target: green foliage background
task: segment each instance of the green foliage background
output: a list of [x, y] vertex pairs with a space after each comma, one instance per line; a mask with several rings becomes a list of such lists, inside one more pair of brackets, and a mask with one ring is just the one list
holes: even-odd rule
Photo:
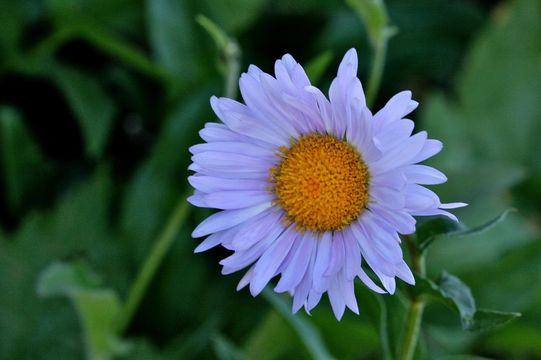
[[[313, 73], [320, 75], [316, 84], [326, 89], [344, 52], [351, 47], [359, 49], [361, 79], [366, 80], [371, 55], [362, 21], [344, 2], [317, 0], [146, 0], [1, 0], [0, 13], [0, 359], [80, 359], [86, 355], [81, 321], [87, 311], [96, 322], [86, 327], [107, 328], [153, 242], [187, 189], [188, 146], [200, 142], [197, 132], [205, 122], [216, 120], [207, 101], [212, 94], [223, 95], [224, 80], [219, 68], [222, 60], [209, 35], [194, 21], [197, 14], [205, 14], [239, 42], [243, 71], [251, 62], [270, 72], [274, 60], [288, 51], [304, 65], [324, 53]], [[378, 108], [398, 90], [411, 89], [421, 105], [413, 115], [418, 128], [445, 142], [444, 151], [430, 162], [449, 175], [449, 183], [436, 188], [444, 201], [465, 201], [472, 205], [456, 213], [470, 227], [488, 220], [510, 206], [519, 209], [497, 226], [481, 235], [440, 238], [429, 251], [429, 273], [434, 275], [447, 268], [469, 285], [479, 307], [523, 312], [523, 317], [494, 331], [475, 333], [463, 331], [456, 315], [439, 303], [428, 306], [417, 358], [474, 359], [473, 355], [501, 359], [541, 359], [541, 2], [537, 0], [498, 1], [388, 0], [388, 14], [400, 31], [391, 41], [381, 90], [376, 102]], [[291, 317], [279, 300], [269, 295], [254, 299], [245, 291], [234, 291], [240, 275], [221, 276], [218, 261], [226, 255], [225, 249], [194, 255], [195, 242], [189, 233], [210, 212], [192, 208], [124, 337], [101, 331], [90, 358], [105, 359], [112, 353], [127, 359], [300, 359], [325, 351], [340, 359], [376, 359], [382, 356], [380, 299], [357, 285], [361, 316], [347, 313], [341, 323], [334, 320], [326, 300], [309, 317], [302, 314]], [[37, 288], [39, 274], [56, 260], [83, 264], [67, 272], [57, 268], [46, 274], [54, 282], [60, 277], [62, 286], [47, 290]], [[404, 306], [402, 296], [386, 297], [391, 343]], [[52, 294], [66, 294], [75, 306], [64, 297], [46, 297]], [[82, 280], [93, 289], [80, 288]]]

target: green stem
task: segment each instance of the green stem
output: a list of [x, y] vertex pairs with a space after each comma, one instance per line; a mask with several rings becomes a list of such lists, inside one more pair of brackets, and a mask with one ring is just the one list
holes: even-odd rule
[[240, 71], [240, 48], [234, 40], [230, 40], [227, 44], [225, 50], [225, 55], [227, 71], [225, 82], [225, 96], [232, 99], [235, 99], [237, 94], [238, 82]]
[[[413, 359], [418, 341], [425, 304], [425, 300], [422, 296], [414, 295], [409, 306], [401, 341], [397, 355], [397, 360], [409, 360]], [[405, 239], [410, 251], [413, 271], [425, 277], [426, 272], [425, 259], [424, 254], [419, 251], [414, 241], [411, 237], [406, 237]]]
[[425, 304], [423, 300], [413, 300], [410, 305], [407, 315], [403, 336], [397, 359], [402, 360], [409, 360], [413, 359], [419, 335], [421, 322]]
[[135, 280], [132, 285], [126, 302], [123, 307], [119, 317], [118, 330], [120, 334], [124, 332], [130, 323], [136, 310], [140, 304], [147, 289], [155, 273], [162, 261], [165, 255], [169, 249], [180, 227], [184, 221], [188, 213], [189, 205], [185, 197], [182, 197], [176, 207], [164, 228], [156, 239], [152, 248]]
[[367, 106], [372, 107], [379, 89], [383, 73], [385, 63], [387, 48], [387, 43], [388, 37], [384, 35], [381, 40], [373, 44], [373, 56], [372, 61], [367, 90], [366, 92]]

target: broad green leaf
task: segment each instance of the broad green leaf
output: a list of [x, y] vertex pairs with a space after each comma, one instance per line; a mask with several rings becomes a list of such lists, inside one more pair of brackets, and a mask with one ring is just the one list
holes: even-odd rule
[[471, 228], [467, 228], [463, 225], [452, 220], [446, 217], [439, 217], [427, 221], [420, 226], [417, 231], [417, 242], [421, 251], [426, 250], [434, 240], [441, 236], [467, 236], [480, 234], [489, 230], [505, 219], [510, 212], [517, 211], [514, 209], [507, 209], [492, 219], [481, 225]]
[[463, 327], [466, 328], [473, 318], [476, 310], [475, 302], [470, 289], [458, 278], [446, 272], [442, 272], [440, 276], [435, 282], [429, 279], [420, 277], [416, 278], [416, 287], [415, 291], [419, 291], [422, 294], [427, 294], [442, 302], [459, 313]]
[[273, 307], [294, 329], [303, 342], [307, 349], [311, 354], [314, 359], [331, 359], [333, 358], [327, 349], [323, 340], [317, 329], [312, 325], [310, 321], [301, 314], [292, 314], [290, 308], [280, 296], [273, 292], [265, 288], [263, 295], [265, 298]]
[[108, 140], [116, 111], [115, 106], [112, 100], [102, 87], [96, 78], [90, 76], [82, 72], [63, 67], [63, 68], [58, 67], [54, 75], [54, 78], [65, 96], [79, 123], [85, 142], [85, 146], [87, 155], [94, 158], [98, 158], [102, 155]]
[[477, 310], [474, 298], [469, 287], [456, 277], [443, 271], [439, 278], [435, 282], [429, 279], [418, 277], [417, 282], [418, 292], [429, 295], [445, 304], [459, 313], [461, 320], [462, 326], [465, 330], [474, 331], [483, 331], [495, 328], [506, 324], [516, 318], [521, 316], [521, 313], [511, 312], [505, 312], [490, 310]]
[[72, 302], [77, 311], [85, 336], [87, 359], [92, 360], [101, 360], [112, 359], [114, 355], [125, 353], [128, 349], [128, 345], [119, 339], [116, 333], [116, 321], [120, 311], [120, 303], [115, 293], [111, 290], [97, 287], [99, 282], [96, 274], [87, 266], [80, 264], [59, 263], [55, 262], [42, 272], [38, 280], [37, 287], [38, 294], [44, 297], [59, 295], [67, 296]]
[[505, 312], [489, 310], [483, 310], [481, 309], [476, 311], [473, 318], [469, 324], [467, 325], [467, 329], [471, 331], [481, 331], [490, 330], [504, 325], [517, 318], [521, 316], [521, 313], [513, 312]]
[[[442, 157], [450, 159], [444, 162], [450, 163], [454, 152], [465, 152], [459, 149], [464, 147], [468, 148], [465, 159], [467, 164], [475, 165], [480, 162], [507, 163], [536, 168], [541, 164], [533, 154], [539, 154], [541, 149], [537, 134], [540, 130], [538, 119], [541, 117], [541, 109], [538, 105], [538, 95], [541, 91], [541, 67], [539, 67], [538, 55], [541, 51], [541, 45], [538, 40], [541, 33], [541, 23], [538, 18], [541, 8], [541, 1], [518, 0], [505, 5], [495, 14], [489, 27], [475, 42], [469, 55], [465, 60], [465, 67], [457, 87], [457, 102], [441, 101], [439, 114], [452, 114], [452, 122], [436, 115], [427, 113], [423, 120], [431, 135], [442, 140], [448, 150], [443, 152]], [[454, 163], [459, 167], [462, 160], [454, 158]]]
[[197, 50], [194, 33], [194, 22], [189, 14], [188, 7], [188, 1], [184, 0], [146, 0], [147, 14], [147, 22], [149, 41], [155, 60], [165, 68], [175, 74], [183, 80], [188, 80], [193, 78], [196, 73], [196, 68], [195, 55]]
[[334, 57], [333, 51], [328, 50], [323, 52], [314, 58], [309, 61], [305, 66], [305, 70], [312, 84], [318, 84]]
[[7, 359], [31, 359], [56, 360], [60, 358], [67, 360], [77, 360], [82, 358], [84, 348], [80, 345], [82, 340], [80, 328], [76, 320], [76, 312], [61, 299], [44, 299], [36, 296], [36, 282], [40, 273], [50, 264], [58, 259], [75, 259], [83, 257], [95, 268], [99, 268], [101, 272], [116, 289], [125, 289], [128, 282], [128, 274], [122, 269], [126, 268], [127, 250], [122, 249], [109, 231], [110, 221], [111, 182], [107, 169], [98, 167], [95, 174], [89, 179], [65, 188], [63, 196], [54, 204], [43, 210], [35, 210], [23, 218], [19, 228], [5, 237], [0, 238], [0, 273], [3, 277], [0, 286], [0, 354]]
[[20, 115], [15, 109], [8, 107], [0, 107], [0, 164], [4, 180], [7, 205], [14, 214], [18, 213], [21, 209], [26, 198], [36, 186], [33, 182], [37, 177], [42, 177], [47, 169], [47, 163]]
[[98, 276], [83, 262], [70, 263], [60, 262], [54, 262], [40, 274], [37, 285], [37, 291], [38, 295], [45, 297], [49, 296], [62, 295], [68, 296], [77, 291], [82, 291], [97, 288], [101, 282]]

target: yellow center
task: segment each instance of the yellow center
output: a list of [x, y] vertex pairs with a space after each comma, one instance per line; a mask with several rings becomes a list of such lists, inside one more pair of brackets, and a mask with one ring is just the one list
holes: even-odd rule
[[296, 139], [289, 148], [280, 148], [282, 161], [271, 169], [271, 178], [279, 203], [286, 212], [288, 221], [296, 224], [299, 229], [317, 232], [333, 231], [342, 229], [356, 219], [363, 211], [368, 199], [368, 184], [369, 176], [367, 167], [356, 150], [346, 142], [339, 140], [335, 136], [313, 133]]

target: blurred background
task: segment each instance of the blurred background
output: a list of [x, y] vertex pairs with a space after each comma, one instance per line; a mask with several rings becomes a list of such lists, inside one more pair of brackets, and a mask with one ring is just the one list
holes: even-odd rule
[[[95, 305], [75, 308], [65, 296], [39, 296], [36, 287], [40, 273], [54, 261], [83, 262], [102, 280], [97, 288], [122, 301], [154, 241], [187, 190], [188, 147], [201, 141], [197, 133], [205, 122], [216, 120], [209, 107], [209, 96], [224, 94], [223, 58], [208, 33], [194, 19], [203, 13], [239, 43], [242, 72], [252, 63], [271, 73], [274, 60], [289, 52], [302, 64], [310, 63], [315, 84], [326, 90], [345, 51], [354, 46], [360, 55], [360, 79], [365, 82], [372, 57], [363, 21], [345, 2], [317, 0], [1, 0], [0, 5], [0, 359], [107, 359], [85, 349], [84, 311]], [[428, 264], [432, 276], [447, 268], [470, 286], [478, 307], [522, 312], [523, 317], [494, 331], [472, 333], [462, 330], [457, 314], [437, 302], [427, 308], [417, 358], [473, 359], [478, 357], [451, 357], [461, 353], [496, 359], [541, 359], [541, 1], [537, 0], [387, 0], [388, 16], [400, 32], [390, 40], [385, 70], [375, 109], [380, 108], [394, 93], [409, 88], [421, 105], [412, 115], [418, 127], [445, 143], [444, 151], [430, 162], [448, 174], [449, 183], [435, 188], [444, 202], [463, 201], [472, 205], [456, 212], [468, 227], [485, 222], [510, 206], [519, 210], [482, 235], [442, 238], [430, 250]], [[189, 233], [210, 212], [190, 207], [188, 215], [123, 338], [89, 338], [106, 347], [121, 341], [118, 359], [309, 359], [314, 354], [306, 335], [315, 329], [321, 336], [312, 338], [337, 359], [381, 359], [380, 300], [358, 284], [359, 317], [348, 311], [340, 323], [335, 320], [325, 298], [310, 317], [302, 314], [291, 317], [278, 303], [234, 290], [242, 274], [221, 276], [218, 261], [229, 253], [222, 248], [194, 256], [195, 241]], [[390, 322], [397, 323], [404, 304], [398, 296], [388, 297]]]

